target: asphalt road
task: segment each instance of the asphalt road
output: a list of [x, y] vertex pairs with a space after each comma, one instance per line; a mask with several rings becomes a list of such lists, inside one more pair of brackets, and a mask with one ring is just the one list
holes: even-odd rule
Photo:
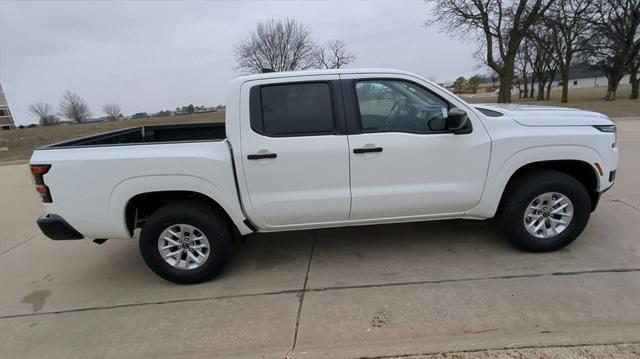
[[148, 270], [141, 259], [135, 240], [112, 240], [98, 246], [89, 240], [54, 242], [41, 235], [33, 220], [44, 211], [31, 185], [26, 165], [0, 165], [0, 356], [25, 358], [148, 357], [356, 357], [413, 354], [491, 348], [640, 342], [640, 118], [619, 120], [621, 159], [616, 186], [606, 194], [582, 236], [569, 247], [553, 253], [533, 254], [517, 251], [499, 237], [490, 221], [453, 221], [349, 228], [250, 236], [236, 251], [222, 276], [210, 282], [191, 286], [174, 285], [158, 278]]

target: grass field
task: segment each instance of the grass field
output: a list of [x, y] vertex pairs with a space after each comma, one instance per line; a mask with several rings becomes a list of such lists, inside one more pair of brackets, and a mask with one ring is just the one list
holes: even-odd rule
[[[640, 116], [640, 100], [629, 100], [630, 90], [629, 86], [621, 86], [617, 93], [617, 100], [613, 101], [604, 101], [604, 97], [606, 93], [606, 87], [590, 88], [570, 89], [569, 94], [569, 103], [565, 104], [560, 104], [561, 91], [551, 91], [551, 99], [548, 101], [537, 101], [534, 99], [518, 99], [516, 96], [511, 99], [515, 103], [520, 103], [536, 105], [543, 105], [573, 107], [603, 113], [611, 117]], [[463, 96], [466, 101], [473, 103], [483, 103], [496, 102], [497, 98], [497, 94], [481, 94], [483, 95]]]
[[147, 125], [186, 123], [211, 122], [224, 122], [224, 112], [211, 112], [206, 113], [176, 116], [174, 117], [161, 117], [90, 124], [74, 124], [45, 127], [19, 129], [7, 131], [0, 131], [0, 162], [25, 160], [29, 158], [33, 150], [40, 146], [65, 140], [118, 129]]

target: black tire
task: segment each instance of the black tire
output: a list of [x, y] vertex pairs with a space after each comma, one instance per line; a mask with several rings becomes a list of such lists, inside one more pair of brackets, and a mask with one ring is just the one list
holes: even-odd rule
[[[194, 201], [186, 201], [167, 204], [156, 211], [150, 216], [144, 225], [140, 236], [139, 245], [140, 251], [145, 262], [154, 273], [171, 282], [182, 284], [190, 284], [204, 282], [211, 279], [221, 272], [228, 260], [230, 244], [232, 235], [229, 227], [219, 213], [208, 206]], [[195, 227], [206, 236], [210, 246], [209, 255], [205, 262], [199, 267], [192, 269], [179, 269], [166, 262], [163, 258], [158, 248], [158, 240], [163, 231], [169, 227], [177, 224], [187, 224]]]
[[[532, 252], [544, 252], [553, 251], [564, 247], [576, 239], [583, 231], [589, 219], [591, 211], [591, 200], [588, 192], [581, 182], [569, 175], [562, 172], [551, 170], [539, 170], [525, 173], [512, 181], [505, 192], [498, 219], [503, 236], [520, 249]], [[527, 231], [524, 222], [525, 211], [530, 203], [539, 196], [549, 192], [557, 192], [567, 196], [573, 205], [573, 217], [570, 223], [561, 233], [549, 238], [538, 238]]]

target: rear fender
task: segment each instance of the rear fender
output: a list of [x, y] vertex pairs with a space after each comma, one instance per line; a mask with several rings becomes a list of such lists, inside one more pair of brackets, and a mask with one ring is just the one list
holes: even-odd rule
[[167, 191], [186, 191], [199, 193], [208, 197], [220, 205], [220, 206], [229, 216], [242, 235], [253, 232], [244, 224], [245, 217], [240, 206], [235, 188], [230, 189], [232, 194], [230, 196], [229, 191], [224, 191], [202, 178], [196, 176], [186, 175], [158, 175], [156, 176], [143, 176], [130, 178], [118, 184], [111, 193], [110, 200], [110, 215], [113, 218], [119, 218], [122, 234], [129, 238], [129, 234], [126, 224], [125, 212], [127, 204], [131, 198], [143, 193]]

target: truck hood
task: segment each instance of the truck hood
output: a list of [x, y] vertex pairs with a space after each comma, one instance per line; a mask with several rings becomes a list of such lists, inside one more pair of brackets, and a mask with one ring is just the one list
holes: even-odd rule
[[[475, 108], [493, 111], [500, 113], [524, 126], [581, 126], [604, 125], [614, 124], [607, 116], [596, 112], [587, 111], [573, 108], [531, 105], [509, 104], [472, 104]], [[495, 118], [500, 116], [491, 116]]]

